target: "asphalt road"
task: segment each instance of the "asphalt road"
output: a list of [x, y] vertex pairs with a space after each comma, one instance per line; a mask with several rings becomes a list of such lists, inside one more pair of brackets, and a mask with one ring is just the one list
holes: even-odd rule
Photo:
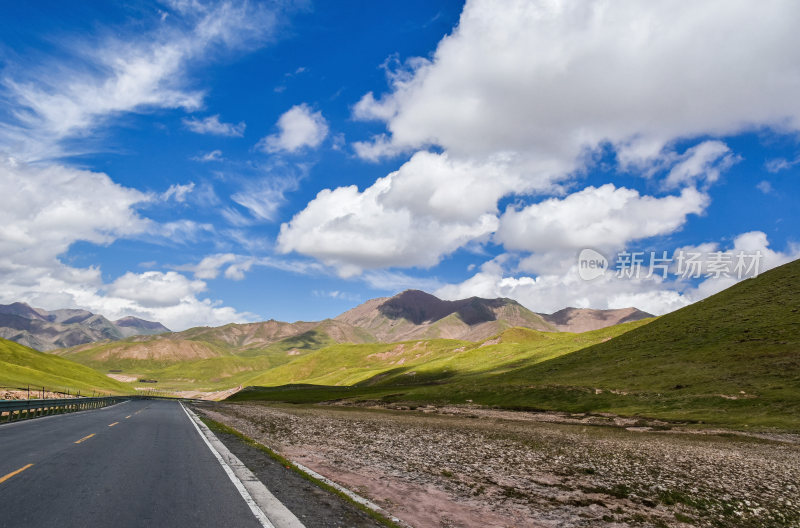
[[[188, 528], [209, 527], [258, 528], [262, 526], [178, 403], [163, 401], [130, 401], [110, 407], [93, 411], [42, 418], [0, 426], [0, 528], [52, 527], [152, 527]], [[303, 513], [302, 517], [326, 518], [326, 512]]]

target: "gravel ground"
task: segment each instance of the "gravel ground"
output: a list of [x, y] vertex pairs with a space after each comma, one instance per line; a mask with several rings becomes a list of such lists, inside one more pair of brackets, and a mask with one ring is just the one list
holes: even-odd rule
[[415, 527], [616, 527], [628, 526], [681, 527], [800, 527], [800, 444], [790, 435], [762, 438], [710, 431], [677, 432], [662, 424], [643, 424], [607, 417], [584, 417], [577, 415], [520, 413], [474, 408], [454, 407], [396, 410], [330, 406], [293, 406], [250, 404], [204, 404], [199, 410], [369, 498]]

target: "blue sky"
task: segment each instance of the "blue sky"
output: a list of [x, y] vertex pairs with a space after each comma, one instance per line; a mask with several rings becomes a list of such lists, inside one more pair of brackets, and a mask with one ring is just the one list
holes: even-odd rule
[[162, 321], [173, 329], [267, 319], [292, 320], [331, 317], [370, 298], [418, 287], [444, 298], [509, 296], [536, 311], [551, 312], [566, 306], [613, 308], [634, 305], [657, 314], [673, 310], [734, 284], [736, 276], [683, 278], [674, 267], [669, 278], [604, 276], [591, 282], [579, 278], [577, 256], [584, 247], [597, 250], [612, 263], [620, 251], [759, 254], [760, 271], [800, 257], [798, 198], [800, 167], [800, 41], [791, 23], [800, 13], [794, 1], [757, 6], [750, 2], [706, 1], [678, 7], [673, 2], [631, 3], [509, 2], [499, 11], [495, 2], [206, 2], [179, 0], [128, 4], [42, 2], [9, 4], [0, 23], [0, 185], [6, 205], [0, 216], [0, 302], [24, 301], [43, 308], [83, 307], [113, 318], [131, 315]]

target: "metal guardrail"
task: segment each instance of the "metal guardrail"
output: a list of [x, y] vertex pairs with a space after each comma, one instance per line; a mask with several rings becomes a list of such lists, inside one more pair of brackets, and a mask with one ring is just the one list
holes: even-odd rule
[[45, 399], [21, 400], [0, 400], [0, 423], [32, 418], [48, 415], [66, 413], [99, 408], [115, 404], [131, 398], [127, 397], [97, 397], [91, 398]]

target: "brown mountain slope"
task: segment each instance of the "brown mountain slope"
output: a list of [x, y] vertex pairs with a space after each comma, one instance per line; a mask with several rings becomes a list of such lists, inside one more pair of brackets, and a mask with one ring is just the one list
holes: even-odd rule
[[584, 308], [576, 308], [568, 307], [549, 315], [541, 314], [544, 320], [553, 325], [559, 331], [578, 333], [595, 330], [627, 322], [653, 317], [653, 315], [635, 308], [629, 308], [605, 310], [600, 310]]
[[416, 290], [407, 290], [393, 297], [373, 299], [342, 314], [334, 319], [370, 332], [378, 341], [385, 342], [432, 338], [447, 338], [477, 341], [492, 336], [509, 327], [520, 326], [545, 331], [555, 331], [555, 327], [548, 323], [539, 315], [527, 309], [515, 301], [507, 298], [485, 299], [475, 297], [453, 301], [444, 301], [430, 294]]

